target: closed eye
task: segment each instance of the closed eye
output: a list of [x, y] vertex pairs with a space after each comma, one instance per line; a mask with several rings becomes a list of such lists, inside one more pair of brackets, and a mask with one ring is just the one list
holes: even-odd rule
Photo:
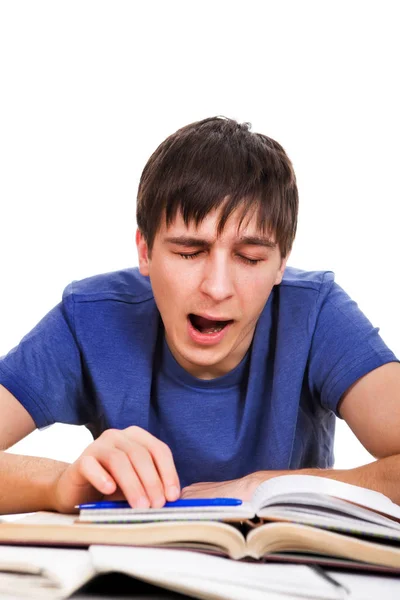
[[247, 264], [254, 265], [255, 265], [263, 261], [265, 259], [252, 259], [245, 257], [241, 255], [238, 255], [239, 258]]
[[180, 256], [185, 259], [193, 259], [197, 257], [197, 256], [201, 254], [201, 251], [196, 251], [198, 252], [190, 253], [178, 253], [179, 255]]
[[[264, 259], [251, 259], [242, 255], [238, 254], [237, 257], [242, 261], [247, 264], [251, 265], [255, 265], [259, 263], [264, 261]], [[187, 260], [189, 259], [193, 259], [199, 256], [203, 251], [195, 251], [197, 252], [189, 253], [178, 253], [178, 255]]]

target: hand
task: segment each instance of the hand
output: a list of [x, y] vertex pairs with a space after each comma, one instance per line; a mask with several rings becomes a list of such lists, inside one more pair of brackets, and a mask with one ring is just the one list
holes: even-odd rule
[[229, 497], [238, 498], [244, 501], [250, 501], [251, 498], [256, 488], [260, 483], [269, 478], [264, 471], [262, 479], [257, 472], [238, 479], [220, 482], [204, 482], [193, 484], [182, 489], [181, 498], [200, 498]]
[[93, 443], [89, 445], [78, 459], [61, 473], [54, 485], [54, 508], [59, 512], [75, 512], [75, 506], [82, 503], [100, 500], [106, 496], [108, 500], [126, 499], [132, 507], [162, 507], [166, 500], [171, 501], [176, 500], [180, 494], [180, 486], [171, 451], [168, 446], [143, 429], [133, 426], [122, 430], [110, 429], [105, 431]]

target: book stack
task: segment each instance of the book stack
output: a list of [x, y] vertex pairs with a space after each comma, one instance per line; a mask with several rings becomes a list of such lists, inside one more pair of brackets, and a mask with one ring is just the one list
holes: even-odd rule
[[11, 522], [0, 523], [0, 593], [13, 593], [30, 597], [65, 598], [100, 573], [115, 571], [197, 598], [265, 598], [267, 591], [270, 598], [337, 598], [362, 579], [353, 573], [368, 575], [368, 591], [373, 589], [372, 581], [381, 573], [380, 585], [388, 585], [400, 595], [400, 508], [380, 493], [325, 478], [300, 475], [286, 475], [268, 480], [259, 486], [250, 502], [231, 506], [185, 507], [154, 509], [134, 509], [127, 507], [82, 509], [78, 515], [39, 512]]

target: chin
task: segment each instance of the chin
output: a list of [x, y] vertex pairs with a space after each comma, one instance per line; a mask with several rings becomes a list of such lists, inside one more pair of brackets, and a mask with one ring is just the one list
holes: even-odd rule
[[200, 349], [192, 349], [176, 345], [175, 347], [177, 351], [179, 356], [185, 361], [189, 363], [194, 366], [205, 367], [212, 367], [222, 361], [225, 357], [225, 352], [222, 356], [220, 352], [216, 352], [215, 349], [208, 348]]

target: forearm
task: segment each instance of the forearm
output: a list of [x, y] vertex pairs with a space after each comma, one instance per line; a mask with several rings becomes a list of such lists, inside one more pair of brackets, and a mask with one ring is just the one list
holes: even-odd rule
[[33, 512], [39, 510], [55, 510], [54, 490], [56, 483], [62, 472], [68, 467], [67, 463], [44, 458], [17, 455], [6, 452], [0, 452], [0, 514], [7, 514], [25, 512]]
[[344, 470], [312, 468], [308, 469], [277, 471], [261, 471], [253, 473], [249, 477], [252, 484], [253, 490], [263, 481], [280, 475], [293, 474], [313, 475], [337, 480], [378, 491], [384, 494], [397, 504], [400, 504], [400, 455], [393, 455], [356, 468]]

